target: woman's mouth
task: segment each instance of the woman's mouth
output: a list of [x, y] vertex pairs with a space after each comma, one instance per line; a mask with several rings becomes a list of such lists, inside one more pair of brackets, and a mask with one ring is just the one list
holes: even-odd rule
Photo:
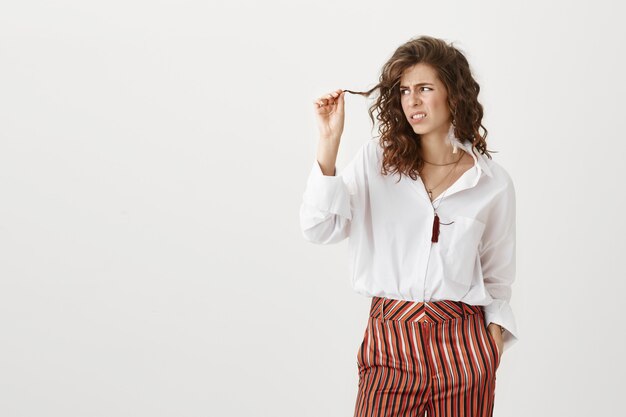
[[425, 119], [426, 115], [425, 113], [416, 113], [410, 117], [410, 122], [411, 124], [415, 124], [420, 122]]

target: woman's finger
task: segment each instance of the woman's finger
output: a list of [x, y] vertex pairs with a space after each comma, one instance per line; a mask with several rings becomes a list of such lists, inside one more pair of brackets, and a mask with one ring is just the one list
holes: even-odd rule
[[338, 101], [337, 99], [343, 95], [343, 91], [342, 89], [338, 89], [323, 96], [314, 101], [314, 102], [318, 107], [322, 107], [328, 105], [334, 104]]
[[343, 94], [340, 94], [338, 99], [337, 100], [338, 109], [341, 111], [345, 110], [344, 109], [345, 100], [345, 93], [341, 93]]

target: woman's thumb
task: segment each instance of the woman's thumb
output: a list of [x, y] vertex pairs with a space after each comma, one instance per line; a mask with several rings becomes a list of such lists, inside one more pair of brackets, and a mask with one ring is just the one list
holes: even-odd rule
[[345, 105], [344, 107], [345, 102], [344, 99], [345, 95], [345, 91], [342, 91], [339, 96], [338, 100], [337, 101], [338, 109], [342, 111], [344, 111]]

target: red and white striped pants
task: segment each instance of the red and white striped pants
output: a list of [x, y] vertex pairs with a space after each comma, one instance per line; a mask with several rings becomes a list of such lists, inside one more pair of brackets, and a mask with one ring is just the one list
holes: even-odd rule
[[491, 417], [493, 413], [497, 367], [499, 359], [496, 341], [486, 328], [482, 307], [469, 305], [463, 302], [446, 300], [419, 302], [373, 297], [368, 321], [363, 340], [357, 354], [359, 377], [358, 390], [354, 417], [397, 417], [401, 416], [422, 417], [427, 413], [427, 417]]

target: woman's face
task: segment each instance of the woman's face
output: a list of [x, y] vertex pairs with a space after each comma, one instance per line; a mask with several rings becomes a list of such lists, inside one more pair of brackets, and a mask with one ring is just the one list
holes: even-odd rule
[[[440, 81], [434, 68], [427, 64], [419, 63], [404, 71], [400, 81], [400, 88], [401, 102], [404, 113], [414, 132], [424, 137], [434, 134], [447, 134], [451, 121], [451, 114], [447, 102], [447, 92], [444, 84]], [[420, 119], [412, 117], [415, 113], [426, 115]]]

